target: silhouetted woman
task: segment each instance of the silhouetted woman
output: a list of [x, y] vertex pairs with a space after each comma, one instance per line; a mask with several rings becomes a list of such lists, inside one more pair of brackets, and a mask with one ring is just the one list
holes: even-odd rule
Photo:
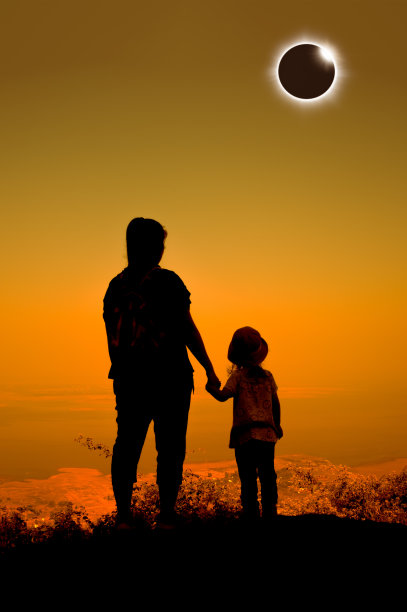
[[221, 386], [190, 313], [190, 294], [181, 279], [174, 272], [159, 267], [167, 232], [157, 221], [140, 217], [129, 222], [126, 235], [127, 243], [128, 266], [110, 282], [104, 301], [104, 314], [111, 365], [109, 377], [113, 379], [117, 414], [117, 435], [112, 458], [112, 482], [117, 508], [118, 526], [123, 529], [131, 525], [130, 508], [133, 486], [137, 479], [137, 467], [149, 425], [153, 420], [157, 453], [157, 480], [160, 498], [159, 526], [169, 529], [175, 525], [176, 517], [174, 509], [182, 476], [186, 445], [186, 433], [191, 394], [193, 387], [193, 369], [188, 358], [187, 347], [206, 371], [209, 384], [213, 387]]

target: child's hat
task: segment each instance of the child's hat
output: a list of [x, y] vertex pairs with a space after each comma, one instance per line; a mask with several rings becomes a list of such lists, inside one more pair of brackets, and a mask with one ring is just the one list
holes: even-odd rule
[[258, 365], [266, 358], [268, 351], [268, 346], [266, 342], [261, 336], [259, 332], [251, 327], [247, 326], [238, 329], [234, 334], [228, 350], [228, 359], [233, 363], [240, 366], [245, 366]]

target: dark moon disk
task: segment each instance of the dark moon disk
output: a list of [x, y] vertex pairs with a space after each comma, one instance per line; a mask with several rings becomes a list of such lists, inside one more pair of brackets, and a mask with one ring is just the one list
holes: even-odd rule
[[332, 60], [328, 59], [323, 56], [321, 48], [317, 45], [309, 43], [292, 46], [282, 57], [278, 67], [278, 74], [281, 85], [288, 93], [297, 98], [307, 100], [319, 97], [329, 89], [333, 82], [335, 75], [335, 66]]

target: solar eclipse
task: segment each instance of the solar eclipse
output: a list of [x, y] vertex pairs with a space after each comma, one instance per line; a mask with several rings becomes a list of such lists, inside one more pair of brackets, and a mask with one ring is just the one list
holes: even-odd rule
[[319, 100], [329, 92], [331, 92], [337, 76], [337, 69], [333, 55], [329, 49], [316, 43], [302, 42], [292, 45], [282, 53], [277, 63], [277, 80], [283, 92], [293, 99], [299, 102], [313, 102]]

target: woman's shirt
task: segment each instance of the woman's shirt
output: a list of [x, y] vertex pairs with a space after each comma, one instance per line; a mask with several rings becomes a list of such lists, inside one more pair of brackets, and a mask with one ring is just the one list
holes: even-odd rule
[[275, 428], [272, 409], [273, 397], [277, 392], [277, 386], [270, 371], [263, 370], [265, 376], [249, 376], [250, 368], [241, 368], [232, 372], [224, 387], [233, 399], [233, 424], [230, 437], [229, 448], [234, 448], [251, 439], [276, 442], [278, 438]]
[[191, 377], [193, 369], [188, 358], [186, 343], [186, 325], [190, 304], [190, 293], [178, 275], [171, 271], [157, 266], [142, 278], [130, 268], [126, 268], [111, 281], [104, 298], [103, 316], [105, 321], [111, 365], [108, 378], [135, 377], [144, 377], [155, 371], [159, 377], [175, 378], [183, 375]]

